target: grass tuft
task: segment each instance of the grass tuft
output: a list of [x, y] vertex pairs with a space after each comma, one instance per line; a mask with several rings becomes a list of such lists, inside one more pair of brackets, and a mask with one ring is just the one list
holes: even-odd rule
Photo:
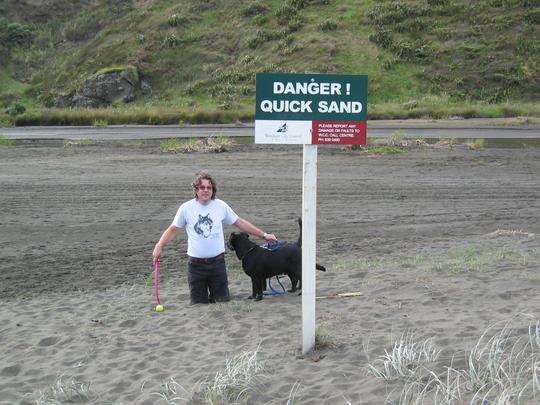
[[74, 378], [66, 379], [61, 375], [51, 386], [43, 390], [40, 390], [33, 394], [27, 395], [32, 398], [34, 405], [60, 405], [64, 403], [86, 403], [93, 399], [93, 394], [89, 383], [84, 383], [76, 381]]
[[92, 126], [98, 128], [104, 128], [108, 126], [108, 124], [107, 120], [99, 119], [97, 119], [93, 121]]
[[536, 234], [527, 232], [522, 229], [517, 230], [515, 229], [497, 229], [496, 231], [490, 234], [490, 235], [497, 236], [509, 236], [513, 237], [517, 236], [521, 236], [530, 238], [536, 236], [534, 235]]
[[338, 347], [334, 336], [329, 333], [323, 326], [318, 326], [315, 332], [315, 350], [318, 350], [328, 348], [333, 348]]
[[202, 390], [202, 395], [207, 404], [229, 404], [241, 402], [245, 400], [248, 392], [256, 387], [264, 366], [259, 362], [257, 358], [259, 351], [257, 349], [253, 351], [248, 351], [226, 360], [225, 369], [216, 373], [212, 381], [207, 384]]
[[483, 149], [485, 146], [485, 139], [475, 139], [471, 140], [467, 140], [465, 143], [470, 149], [477, 150]]
[[296, 381], [291, 388], [286, 404], [287, 405], [293, 405], [297, 394], [300, 387], [300, 383], [297, 381]]
[[395, 146], [376, 146], [374, 147], [369, 147], [367, 151], [370, 153], [375, 154], [383, 155], [392, 154], [401, 154], [406, 152], [403, 148]]
[[82, 138], [77, 140], [65, 139], [63, 142], [63, 147], [66, 148], [76, 147], [83, 146], [90, 146], [95, 145], [95, 141], [93, 139], [89, 138]]
[[418, 368], [416, 373], [405, 374], [406, 380], [397, 403], [402, 404], [426, 404], [457, 405], [465, 403], [476, 404], [522, 404], [537, 403], [540, 395], [540, 322], [529, 322], [528, 328], [513, 324], [513, 320], [507, 322], [499, 329], [489, 327], [465, 356], [465, 368], [459, 369], [449, 366], [444, 367], [445, 371]]
[[187, 139], [173, 138], [168, 139], [160, 143], [160, 151], [166, 153], [191, 153], [195, 152], [210, 153], [221, 153], [227, 151], [227, 147], [231, 146], [233, 142], [231, 138], [223, 136], [218, 136], [216, 137], [212, 137], [200, 139], [190, 138]]
[[[188, 402], [189, 392], [187, 391], [171, 377], [163, 383], [163, 392], [154, 392], [149, 395], [160, 397], [156, 400], [151, 404], [156, 405], [176, 405], [180, 403]], [[180, 394], [185, 393], [185, 397]]]
[[384, 355], [377, 359], [372, 363], [368, 364], [368, 371], [375, 376], [389, 381], [398, 378], [407, 378], [414, 374], [418, 368], [437, 359], [441, 351], [434, 346], [431, 339], [427, 339], [421, 342], [414, 342], [414, 336], [410, 333], [405, 333], [395, 342], [391, 351], [386, 351]]
[[12, 139], [2, 134], [0, 134], [0, 146], [11, 146], [15, 144], [15, 140]]

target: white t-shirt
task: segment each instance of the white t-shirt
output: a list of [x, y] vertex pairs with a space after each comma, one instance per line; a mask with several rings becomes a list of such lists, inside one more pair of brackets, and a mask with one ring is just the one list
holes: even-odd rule
[[206, 205], [199, 203], [195, 198], [182, 204], [178, 210], [172, 223], [175, 226], [179, 228], [185, 228], [188, 236], [188, 244], [187, 255], [198, 258], [208, 258], [217, 256], [225, 251], [223, 228], [223, 221], [230, 225], [237, 221], [238, 215], [234, 212], [230, 206], [223, 201], [218, 199], [212, 200]]

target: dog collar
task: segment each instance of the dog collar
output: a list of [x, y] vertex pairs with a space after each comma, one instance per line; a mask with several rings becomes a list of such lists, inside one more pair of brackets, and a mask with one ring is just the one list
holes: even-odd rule
[[245, 257], [258, 246], [256, 245], [252, 246], [240, 259], [240, 260], [244, 260]]

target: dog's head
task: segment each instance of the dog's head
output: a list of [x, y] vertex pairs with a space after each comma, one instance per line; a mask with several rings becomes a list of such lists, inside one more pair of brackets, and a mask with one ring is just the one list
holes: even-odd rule
[[232, 232], [229, 237], [227, 244], [227, 247], [231, 250], [236, 251], [240, 240], [247, 240], [249, 239], [249, 235], [247, 233], [243, 232]]

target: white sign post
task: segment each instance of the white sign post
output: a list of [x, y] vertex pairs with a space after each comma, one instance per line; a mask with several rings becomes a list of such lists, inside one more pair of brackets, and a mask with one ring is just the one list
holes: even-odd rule
[[315, 346], [316, 312], [315, 308], [316, 298], [316, 278], [315, 274], [316, 258], [316, 207], [317, 185], [317, 145], [303, 145], [303, 189], [302, 212], [303, 221], [302, 234], [302, 303], [303, 337], [302, 352], [305, 354], [313, 350]]
[[303, 188], [302, 211], [303, 224], [302, 233], [302, 297], [303, 339], [302, 350], [305, 355], [315, 348], [316, 256], [316, 207], [317, 185], [317, 145], [365, 144], [367, 128], [367, 75], [291, 74], [262, 73], [257, 75], [256, 92], [255, 143], [268, 144], [303, 144]]

